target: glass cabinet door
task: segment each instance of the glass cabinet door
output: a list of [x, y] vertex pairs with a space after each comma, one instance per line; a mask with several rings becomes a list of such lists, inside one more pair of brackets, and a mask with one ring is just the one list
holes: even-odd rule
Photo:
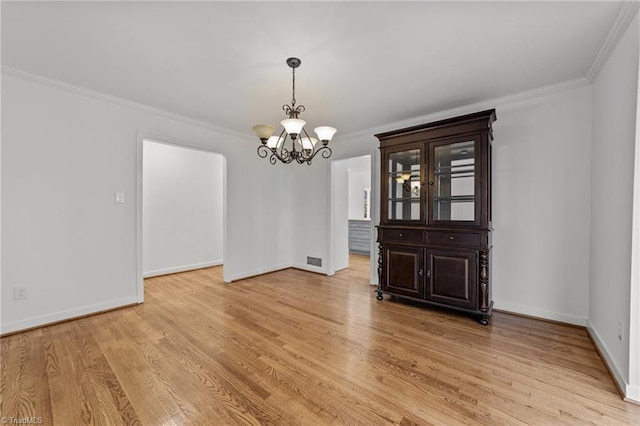
[[422, 178], [421, 174], [422, 150], [419, 146], [417, 148], [398, 152], [389, 152], [387, 158], [387, 206], [386, 219], [392, 221], [418, 221], [424, 218], [421, 200], [421, 195], [423, 191], [421, 187]]
[[476, 144], [474, 140], [469, 140], [452, 143], [435, 145], [431, 151], [433, 168], [432, 191], [432, 214], [431, 218], [434, 222], [439, 221], [476, 221], [476, 202], [477, 198], [476, 179]]

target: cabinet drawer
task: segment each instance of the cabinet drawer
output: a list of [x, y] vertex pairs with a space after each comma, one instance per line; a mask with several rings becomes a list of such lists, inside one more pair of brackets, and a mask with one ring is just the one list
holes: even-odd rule
[[424, 232], [420, 230], [393, 229], [392, 229], [379, 229], [379, 234], [382, 230], [381, 240], [386, 242], [390, 241], [401, 242], [424, 242]]
[[429, 232], [428, 239], [429, 244], [433, 244], [449, 246], [480, 246], [482, 238], [481, 234], [460, 233], [452, 232]]

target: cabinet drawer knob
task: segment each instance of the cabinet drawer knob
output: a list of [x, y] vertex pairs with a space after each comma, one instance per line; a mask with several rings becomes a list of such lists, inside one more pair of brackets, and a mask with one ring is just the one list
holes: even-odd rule
[[450, 240], [454, 240], [454, 236], [450, 236], [449, 238]]
[[403, 233], [399, 233], [399, 236], [402, 237], [405, 235]]
[[423, 271], [421, 268], [418, 272], [419, 277], [420, 276], [423, 276]]

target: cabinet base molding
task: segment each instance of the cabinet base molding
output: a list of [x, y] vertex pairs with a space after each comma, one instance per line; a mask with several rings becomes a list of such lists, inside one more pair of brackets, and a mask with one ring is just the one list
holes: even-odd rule
[[442, 303], [425, 301], [425, 300], [413, 297], [399, 295], [391, 292], [387, 292], [378, 288], [375, 290], [377, 293], [376, 299], [380, 301], [384, 300], [383, 295], [388, 295], [393, 299], [397, 299], [401, 301], [409, 302], [420, 307], [429, 307], [436, 308], [448, 311], [453, 311], [461, 314], [465, 314], [476, 318], [480, 324], [484, 325], [488, 325], [488, 324], [493, 312], [493, 301], [490, 301], [486, 310], [484, 311], [477, 310], [477, 311], [461, 308]]

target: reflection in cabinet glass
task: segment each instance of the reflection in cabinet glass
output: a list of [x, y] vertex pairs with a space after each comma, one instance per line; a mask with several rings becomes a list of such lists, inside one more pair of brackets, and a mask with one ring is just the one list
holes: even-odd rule
[[475, 219], [475, 144], [473, 140], [434, 147], [434, 169], [435, 185], [433, 201], [433, 214], [434, 220], [471, 221]]
[[384, 294], [420, 302], [426, 305], [445, 307], [478, 316], [481, 324], [488, 324], [492, 309], [490, 280], [491, 224], [491, 143], [493, 139], [492, 124], [495, 120], [495, 110], [486, 111], [376, 135], [380, 141], [381, 159], [381, 222], [377, 227], [377, 241], [379, 246], [377, 299], [382, 300]]
[[420, 159], [420, 149], [415, 149], [401, 152], [390, 153], [388, 157], [388, 186], [389, 190], [388, 197], [388, 219], [393, 220], [420, 220], [420, 184], [421, 180]]

